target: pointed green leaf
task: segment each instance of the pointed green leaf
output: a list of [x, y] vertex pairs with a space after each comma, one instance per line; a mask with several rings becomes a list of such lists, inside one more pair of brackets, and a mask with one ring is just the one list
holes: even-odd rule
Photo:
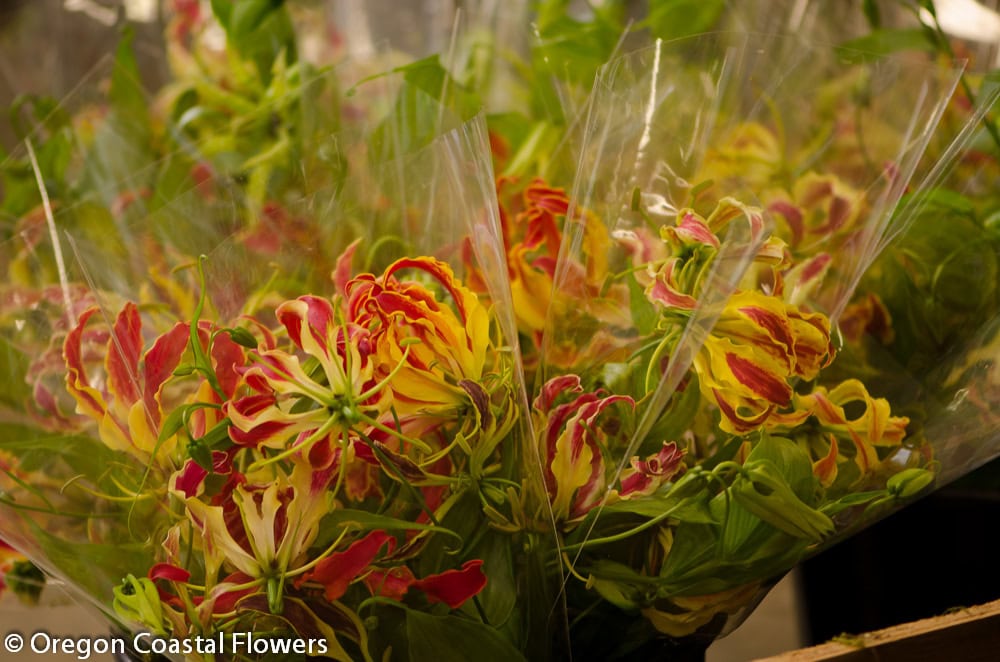
[[433, 660], [437, 662], [466, 662], [473, 659], [479, 662], [514, 662], [526, 660], [520, 652], [496, 630], [482, 623], [457, 616], [436, 616], [408, 609], [406, 624], [410, 660]]

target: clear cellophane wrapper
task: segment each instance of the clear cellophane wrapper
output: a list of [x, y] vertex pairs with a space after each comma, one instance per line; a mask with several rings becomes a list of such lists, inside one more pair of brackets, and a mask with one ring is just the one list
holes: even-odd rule
[[[787, 37], [721, 33], [654, 45], [607, 64], [595, 83], [576, 177], [554, 268], [533, 407], [537, 440], [545, 463], [546, 493], [560, 532], [571, 640], [578, 657], [694, 652], [738, 625], [776, 579], [795, 564], [973, 465], [956, 459], [956, 448], [974, 449], [980, 462], [998, 452], [981, 426], [967, 438], [940, 407], [925, 423], [911, 414], [916, 403], [929, 404], [929, 394], [915, 387], [919, 376], [893, 373], [907, 388], [885, 389], [886, 368], [856, 349], [879, 335], [888, 343], [873, 261], [898, 239], [919, 194], [932, 187], [919, 161], [957, 84], [961, 66], [940, 65], [923, 56], [868, 57]], [[968, 364], [968, 347], [952, 384], [993, 374]], [[969, 137], [966, 131], [936, 158], [948, 163]], [[631, 629], [620, 640], [603, 637], [609, 621]], [[988, 353], [984, 335], [967, 341]], [[521, 284], [512, 279], [516, 310]]]
[[338, 659], [381, 659], [391, 651], [413, 660], [444, 652], [538, 659], [550, 651], [549, 607], [559, 586], [545, 584], [544, 560], [534, 550], [554, 549], [552, 523], [527, 513], [527, 492], [540, 492], [541, 471], [534, 445], [498, 214], [488, 137], [472, 93], [460, 87], [437, 60], [418, 61], [387, 74], [359, 80], [348, 64], [319, 68], [281, 54], [265, 67], [244, 61], [217, 90], [203, 79], [186, 87], [191, 72], [219, 75], [222, 60], [191, 51], [184, 39], [171, 46], [179, 80], [155, 100], [143, 94], [127, 52], [106, 67], [111, 93], [100, 105], [78, 96], [36, 125], [4, 165], [22, 179], [10, 179], [0, 261], [6, 273], [1, 312], [3, 352], [2, 535], [49, 573], [69, 581], [119, 628], [182, 640], [239, 632], [325, 642], [310, 651]]

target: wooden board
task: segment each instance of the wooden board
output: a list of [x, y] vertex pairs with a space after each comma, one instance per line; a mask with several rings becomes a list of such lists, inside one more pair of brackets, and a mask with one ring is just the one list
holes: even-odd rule
[[946, 615], [917, 621], [816, 646], [766, 658], [767, 662], [813, 662], [818, 661], [857, 662], [939, 662], [944, 660], [968, 662], [997, 662], [1000, 658], [1000, 599], [986, 604], [962, 609]]

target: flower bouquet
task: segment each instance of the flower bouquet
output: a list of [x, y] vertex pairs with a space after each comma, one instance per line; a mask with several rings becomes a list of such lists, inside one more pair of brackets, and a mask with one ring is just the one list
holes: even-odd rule
[[[106, 103], [33, 107], [33, 126], [5, 164], [0, 346], [4, 357], [0, 492], [1, 534], [46, 572], [66, 579], [107, 615], [131, 655], [200, 659], [622, 659], [642, 655], [699, 656], [711, 640], [735, 627], [776, 578], [800, 560], [999, 451], [964, 407], [988, 414], [996, 392], [990, 326], [942, 359], [951, 344], [927, 350], [949, 372], [940, 393], [905, 387], [871, 340], [890, 346], [894, 327], [873, 260], [928, 198], [930, 178], [899, 205], [961, 71], [901, 57], [871, 61], [782, 39], [725, 33], [654, 45], [618, 57], [599, 70], [590, 96], [555, 113], [483, 115], [479, 98], [488, 85], [467, 41], [454, 37], [445, 58], [337, 57], [337, 31], [318, 65], [301, 54], [317, 34], [314, 7], [216, 0], [210, 6], [176, 1], [167, 44], [176, 79], [153, 100], [145, 96], [127, 38], [110, 68]], [[548, 7], [532, 56], [558, 54], [550, 35], [577, 21]], [[582, 67], [539, 94], [566, 99], [578, 93]], [[943, 408], [936, 405], [946, 389], [966, 395]], [[621, 16], [608, 14], [589, 26], [599, 33]]]

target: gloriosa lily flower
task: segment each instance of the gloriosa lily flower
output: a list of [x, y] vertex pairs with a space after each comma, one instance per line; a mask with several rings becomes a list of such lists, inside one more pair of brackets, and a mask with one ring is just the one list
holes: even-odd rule
[[307, 550], [316, 538], [320, 520], [329, 511], [327, 488], [335, 473], [334, 467], [319, 472], [305, 462], [296, 462], [290, 475], [280, 474], [266, 482], [250, 482], [237, 485], [220, 505], [211, 505], [194, 496], [183, 498], [189, 519], [200, 534], [208, 583], [213, 584], [220, 568], [224, 565], [251, 578], [267, 580], [282, 577], [305, 562]]
[[171, 376], [188, 344], [190, 335], [187, 323], [178, 323], [169, 331], [158, 338], [149, 349], [143, 352], [142, 324], [137, 306], [128, 302], [115, 319], [106, 347], [103, 375], [88, 375], [82, 355], [82, 339], [89, 321], [100, 309], [91, 308], [81, 314], [76, 327], [69, 332], [64, 343], [64, 356], [67, 368], [66, 383], [67, 389], [77, 402], [77, 412], [88, 416], [98, 422], [101, 441], [111, 449], [125, 452], [146, 463], [151, 459], [169, 466], [169, 457], [178, 442], [175, 434], [158, 444], [160, 424], [163, 417], [162, 396], [164, 384]]
[[873, 336], [878, 342], [884, 345], [889, 345], [893, 340], [895, 336], [891, 314], [876, 293], [869, 293], [858, 301], [848, 305], [839, 319], [839, 327], [846, 340], [850, 342], [857, 342], [866, 334]]
[[[846, 455], [845, 450], [853, 447], [853, 460], [863, 477], [874, 473], [881, 463], [877, 449], [899, 447], [905, 437], [909, 418], [891, 415], [889, 402], [883, 398], [872, 397], [863, 383], [855, 379], [848, 379], [830, 390], [818, 385], [809, 394], [795, 395], [792, 413], [776, 416], [770, 426], [777, 430], [789, 430], [813, 417], [830, 442], [829, 453], [814, 464], [814, 471], [827, 486], [836, 480], [839, 460]], [[844, 408], [853, 405], [864, 406], [860, 414], [849, 416]]]
[[727, 432], [742, 434], [763, 425], [772, 413], [791, 404], [793, 392], [792, 386], [795, 379], [812, 380], [831, 359], [833, 352], [829, 337], [829, 321], [822, 314], [808, 314], [775, 298], [756, 292], [741, 292], [732, 296], [694, 362], [702, 394], [716, 403], [723, 415], [721, 426]]
[[361, 580], [372, 594], [399, 600], [411, 589], [423, 592], [431, 603], [442, 602], [455, 610], [486, 587], [487, 579], [481, 568], [483, 560], [469, 560], [458, 570], [449, 570], [417, 579], [409, 568], [402, 565], [389, 568], [379, 567], [375, 563], [383, 547], [387, 550], [386, 555], [391, 554], [397, 542], [383, 530], [376, 530], [355, 541], [344, 551], [334, 553], [323, 559], [311, 570], [296, 579], [296, 587], [308, 582], [317, 583], [323, 586], [326, 600], [337, 601], [345, 594], [352, 583]]
[[[308, 374], [297, 356], [279, 348], [250, 352], [251, 365], [243, 371], [243, 380], [253, 393], [226, 404], [225, 411], [231, 421], [230, 436], [238, 445], [284, 449], [292, 437], [298, 435], [298, 442], [311, 446], [326, 437], [340, 435], [366, 413], [377, 417], [387, 406], [385, 389], [373, 388], [374, 360], [369, 332], [358, 325], [337, 323], [335, 307], [330, 300], [314, 296], [305, 296], [279, 305], [277, 317], [298, 349], [318, 362], [322, 376], [318, 379]], [[293, 407], [303, 399], [313, 403], [311, 408], [296, 412]]]
[[[500, 207], [501, 227], [503, 231], [514, 311], [519, 331], [539, 339], [544, 327], [552, 292], [552, 280], [561, 243], [560, 220], [567, 212], [569, 200], [564, 190], [550, 186], [540, 179], [535, 179], [523, 189], [520, 209], [513, 215], [505, 204]], [[503, 189], [512, 180], [500, 178], [497, 185], [498, 197], [503, 198]]]
[[[718, 406], [722, 415], [721, 428], [726, 432], [743, 434], [762, 426], [774, 412], [791, 405], [795, 380], [812, 380], [833, 357], [828, 318], [821, 314], [810, 313], [783, 300], [782, 266], [786, 263], [782, 244], [778, 239], [763, 242], [754, 258], [755, 262], [771, 269], [766, 282], [769, 292], [752, 289], [739, 290], [732, 295], [694, 360], [694, 367], [703, 396]], [[706, 220], [691, 210], [681, 210], [675, 225], [663, 228], [661, 235], [673, 252], [673, 256], [661, 261], [645, 291], [649, 300], [659, 307], [666, 319], [682, 324], [695, 308], [707, 268], [715, 257], [719, 246], [718, 232], [737, 217], [745, 218], [750, 224], [751, 234], [763, 232], [759, 212], [730, 199], [723, 199]]]
[[707, 154], [700, 170], [692, 180], [694, 184], [710, 181], [714, 183], [713, 190], [717, 190], [737, 194], [747, 190], [759, 191], [769, 187], [780, 171], [782, 163], [782, 147], [774, 132], [760, 123], [746, 121], [731, 128]]
[[[392, 375], [386, 388], [392, 395], [392, 406], [400, 417], [445, 414], [468, 404], [467, 392], [458, 384], [463, 380], [479, 382], [486, 371], [490, 344], [490, 325], [489, 314], [474, 292], [459, 283], [448, 265], [434, 258], [403, 258], [389, 266], [381, 276], [363, 274], [346, 283], [348, 319], [371, 334], [370, 343], [377, 367], [375, 378], [380, 381]], [[417, 270], [429, 276], [442, 286], [455, 308], [440, 299], [436, 293], [419, 282], [398, 280], [397, 273], [407, 269]]]
[[866, 203], [864, 193], [854, 189], [834, 175], [808, 172], [796, 181], [790, 194], [783, 192], [774, 192], [769, 197], [767, 208], [775, 217], [781, 219], [788, 228], [789, 243], [794, 251], [813, 249], [816, 242], [830, 242], [833, 238], [845, 236], [854, 231], [865, 210]]
[[[555, 516], [558, 520], [575, 519], [581, 517], [596, 504], [606, 483], [605, 468], [601, 448], [607, 436], [597, 421], [608, 407], [617, 402], [625, 402], [634, 408], [634, 402], [629, 396], [605, 395], [601, 392], [585, 393], [578, 376], [570, 374], [550, 379], [543, 387], [533, 406], [533, 414], [537, 423], [545, 459], [545, 482]], [[569, 395], [570, 400], [557, 405], [557, 400]]]
[[[165, 469], [173, 469], [176, 464], [174, 457], [179, 438], [177, 432], [160, 439], [165, 416], [164, 402], [166, 387], [190, 345], [192, 337], [190, 324], [178, 322], [157, 338], [143, 351], [142, 321], [137, 305], [129, 302], [121, 309], [110, 331], [93, 324], [92, 319], [99, 309], [91, 308], [82, 313], [76, 326], [68, 333], [63, 346], [67, 391], [77, 402], [77, 412], [97, 421], [100, 440], [111, 449], [126, 452], [144, 463], [152, 461]], [[196, 407], [189, 421], [193, 438], [203, 435], [219, 418], [213, 408], [234, 395], [239, 379], [238, 371], [245, 359], [243, 348], [208, 322], [199, 322], [195, 335], [210, 365], [212, 382], [202, 375], [183, 401], [187, 405], [207, 405], [207, 408]], [[104, 347], [103, 371], [88, 360], [86, 352], [99, 338]]]
[[620, 479], [621, 487], [618, 493], [621, 498], [626, 499], [649, 495], [656, 491], [659, 487], [672, 480], [684, 470], [684, 466], [682, 462], [684, 454], [675, 442], [663, 443], [662, 449], [641, 461], [638, 456], [631, 458], [629, 467], [623, 471]]

